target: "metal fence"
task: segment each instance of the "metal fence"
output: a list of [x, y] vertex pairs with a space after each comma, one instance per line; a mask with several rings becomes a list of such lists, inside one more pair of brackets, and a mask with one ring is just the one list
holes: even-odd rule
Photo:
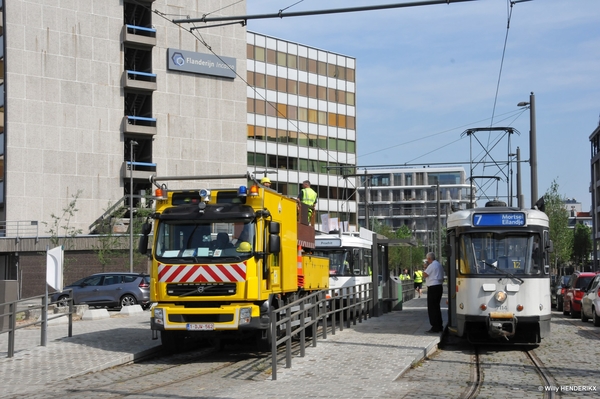
[[[68, 317], [68, 336], [72, 338], [72, 326], [74, 310], [72, 299], [69, 297], [69, 311], [65, 313], [54, 314], [49, 319], [48, 309], [49, 301], [46, 295], [32, 297], [0, 304], [0, 334], [4, 333], [8, 333], [8, 358], [14, 357], [15, 339], [15, 332], [20, 329], [35, 325], [41, 325], [40, 346], [46, 346], [47, 342], [47, 327], [49, 321], [62, 317]], [[25, 313], [29, 311], [34, 311], [39, 310], [41, 314], [41, 319], [17, 325], [17, 319], [21, 317], [25, 319]], [[41, 305], [33, 305], [30, 303], [39, 301]]]
[[291, 368], [292, 350], [292, 340], [298, 338], [300, 347], [299, 353], [303, 358], [305, 351], [307, 330], [312, 347], [316, 347], [319, 330], [323, 339], [327, 339], [328, 326], [331, 325], [331, 332], [334, 336], [337, 328], [341, 331], [373, 315], [372, 283], [326, 291], [315, 292], [294, 302], [275, 310], [270, 310], [271, 329], [270, 333], [271, 341], [272, 380], [277, 380], [277, 350], [278, 346], [285, 343], [286, 368]]

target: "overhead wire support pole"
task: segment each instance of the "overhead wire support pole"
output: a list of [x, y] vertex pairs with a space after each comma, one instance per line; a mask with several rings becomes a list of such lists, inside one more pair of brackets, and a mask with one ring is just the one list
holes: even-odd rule
[[191, 23], [233, 21], [246, 21], [252, 19], [262, 19], [292, 17], [318, 15], [343, 13], [367, 11], [423, 6], [432, 5], [479, 1], [477, 0], [430, 0], [428, 1], [423, 1], [403, 3], [387, 4], [368, 6], [345, 8], [319, 10], [295, 12], [285, 12], [280, 11], [277, 13], [236, 16], [205, 17], [195, 18], [175, 19], [171, 21], [176, 24]]

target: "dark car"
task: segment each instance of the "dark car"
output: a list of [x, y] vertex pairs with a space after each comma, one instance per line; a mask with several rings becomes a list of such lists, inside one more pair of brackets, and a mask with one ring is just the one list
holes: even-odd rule
[[555, 280], [551, 286], [551, 303], [552, 307], [556, 307], [557, 311], [563, 311], [563, 296], [566, 290], [567, 285], [571, 275], [565, 275], [563, 276], [558, 276]]
[[56, 292], [52, 295], [51, 300], [61, 306], [68, 305], [68, 299], [72, 291], [74, 305], [86, 304], [90, 306], [103, 307], [120, 307], [138, 304], [145, 309], [150, 307], [149, 289], [150, 279], [149, 275], [142, 274], [119, 272], [111, 273], [100, 273], [89, 276], [75, 282], [63, 288], [73, 290], [71, 291]]
[[563, 296], [563, 314], [567, 315], [567, 314], [574, 318], [580, 315], [581, 307], [581, 300], [585, 294], [584, 290], [590, 283], [597, 273], [591, 272], [581, 272], [577, 271], [571, 275], [565, 292]]

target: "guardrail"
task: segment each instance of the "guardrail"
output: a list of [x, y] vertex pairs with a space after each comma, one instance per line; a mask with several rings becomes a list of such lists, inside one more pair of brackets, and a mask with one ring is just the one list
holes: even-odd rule
[[[68, 317], [68, 336], [72, 338], [72, 327], [74, 308], [71, 294], [69, 300], [69, 309], [68, 313], [56, 313], [54, 317], [48, 318], [48, 306], [49, 302], [46, 294], [37, 296], [0, 304], [0, 334], [4, 333], [8, 333], [8, 358], [14, 357], [15, 337], [15, 331], [27, 327], [34, 325], [41, 325], [40, 346], [46, 346], [47, 340], [47, 327], [49, 321], [62, 317]], [[41, 309], [41, 320], [32, 321], [18, 326], [16, 324], [19, 314], [23, 314], [28, 311], [36, 310]], [[41, 299], [41, 305], [30, 305], [25, 309], [18, 307], [27, 302], [36, 301]], [[4, 329], [4, 321], [8, 318], [8, 329]]]
[[331, 322], [331, 333], [335, 335], [337, 320], [339, 317], [339, 330], [343, 330], [344, 326], [349, 327], [372, 315], [372, 282], [360, 285], [330, 290], [331, 298], [327, 298], [327, 291], [316, 292], [275, 310], [271, 309], [269, 315], [272, 321], [270, 334], [271, 343], [272, 380], [277, 380], [277, 347], [281, 344], [285, 343], [286, 368], [290, 368], [292, 351], [291, 344], [293, 338], [298, 336], [300, 347], [300, 356], [305, 356], [306, 332], [308, 328], [312, 346], [317, 347], [318, 328], [320, 324], [323, 339], [327, 338], [328, 323]]
[[33, 237], [38, 238], [39, 229], [39, 225], [38, 221], [29, 220], [27, 221], [0, 221], [0, 237], [8, 237], [12, 238], [19, 237]]

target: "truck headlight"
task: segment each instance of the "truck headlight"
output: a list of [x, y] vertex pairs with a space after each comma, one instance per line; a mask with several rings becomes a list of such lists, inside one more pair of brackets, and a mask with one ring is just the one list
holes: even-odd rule
[[164, 313], [162, 308], [157, 308], [155, 307], [153, 311], [154, 311], [154, 320], [156, 324], [159, 324], [164, 325]]
[[240, 311], [240, 318], [239, 323], [240, 325], [245, 324], [249, 324], [251, 320], [251, 308], [241, 308]]

